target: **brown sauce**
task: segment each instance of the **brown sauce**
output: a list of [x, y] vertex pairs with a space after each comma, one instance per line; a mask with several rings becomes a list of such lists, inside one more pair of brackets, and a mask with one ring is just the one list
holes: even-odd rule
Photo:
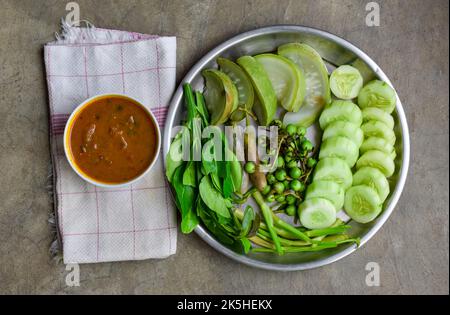
[[153, 161], [156, 153], [157, 137], [156, 128], [150, 115], [139, 105], [128, 99], [117, 96], [97, 99], [83, 107], [73, 121], [69, 137], [73, 160], [77, 167], [90, 178], [103, 183], [116, 184], [127, 182], [141, 175]]

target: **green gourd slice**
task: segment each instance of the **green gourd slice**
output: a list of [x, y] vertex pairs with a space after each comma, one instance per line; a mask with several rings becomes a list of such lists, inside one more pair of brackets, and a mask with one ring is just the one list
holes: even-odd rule
[[259, 125], [268, 125], [274, 118], [277, 107], [277, 100], [275, 92], [268, 76], [262, 65], [254, 58], [250, 56], [244, 56], [237, 59], [237, 63], [242, 67], [250, 79], [257, 95], [253, 109], [258, 119]]
[[205, 90], [204, 95], [206, 106], [211, 116], [211, 125], [220, 125], [227, 121], [231, 112], [237, 108], [238, 104], [238, 93], [234, 84], [228, 76], [221, 71], [214, 69], [207, 69], [202, 72], [205, 82], [206, 87]]
[[308, 127], [316, 121], [322, 110], [331, 100], [331, 95], [329, 85], [328, 70], [320, 54], [314, 50], [311, 46], [300, 43], [290, 43], [278, 47], [278, 54], [289, 59], [296, 64], [303, 73], [306, 85], [306, 92], [302, 107], [298, 112], [288, 112], [283, 116], [283, 125], [293, 124], [299, 126]]
[[[251, 111], [254, 103], [254, 90], [251, 82], [249, 78], [242, 68], [237, 64], [230, 60], [225, 58], [218, 58], [217, 61], [221, 71], [228, 75], [237, 88], [238, 94], [239, 106], [244, 108], [249, 111]], [[232, 113], [230, 117], [231, 121], [240, 121], [245, 118], [245, 112], [241, 110], [237, 110]]]
[[254, 57], [263, 67], [268, 75], [277, 96], [277, 99], [280, 105], [286, 110], [290, 112], [297, 112], [302, 105], [306, 90], [305, 78], [302, 72], [293, 62], [286, 58], [278, 55], [266, 53], [267, 54], [261, 54]]

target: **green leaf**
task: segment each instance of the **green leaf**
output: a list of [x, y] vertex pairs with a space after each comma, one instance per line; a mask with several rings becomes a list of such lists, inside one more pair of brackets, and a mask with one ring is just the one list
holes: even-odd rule
[[247, 236], [252, 229], [254, 220], [255, 220], [256, 215], [254, 210], [250, 205], [248, 206], [247, 206], [244, 212], [244, 214], [241, 225], [241, 231], [238, 237], [239, 238], [243, 238]]
[[196, 90], [195, 95], [197, 106], [197, 110], [201, 117], [203, 122], [204, 126], [205, 127], [209, 125], [209, 113], [207, 109], [206, 110], [206, 106], [203, 95], [201, 92], [197, 91]]
[[250, 241], [246, 238], [241, 238], [240, 240], [242, 247], [243, 250], [245, 254], [248, 254], [251, 249], [252, 249], [252, 245]]
[[225, 218], [231, 218], [230, 211], [229, 213], [229, 208], [231, 205], [230, 201], [225, 199], [219, 191], [215, 189], [209, 177], [205, 176], [201, 181], [199, 187], [200, 195], [202, 199], [206, 206], [219, 215]]
[[196, 227], [198, 223], [198, 219], [195, 213], [194, 204], [196, 197], [196, 193], [194, 188], [190, 186], [183, 185], [183, 178], [184, 168], [185, 167], [181, 166], [176, 169], [174, 174], [172, 183], [175, 190], [176, 194], [177, 205], [181, 213], [182, 220], [181, 225], [182, 232], [187, 234], [191, 232]]
[[207, 208], [205, 204], [200, 200], [197, 204], [197, 211], [198, 215], [203, 223], [210, 232], [222, 243], [227, 245], [231, 245], [235, 242], [233, 238], [228, 235], [226, 231], [224, 231], [222, 227], [213, 216], [209, 213]]
[[185, 185], [195, 187], [197, 186], [196, 179], [196, 167], [195, 162], [190, 161], [187, 165], [183, 175], [183, 181], [182, 179], [183, 185]]
[[181, 133], [178, 133], [171, 145], [169, 149], [169, 151], [166, 157], [166, 176], [169, 182], [172, 182], [172, 178], [176, 169], [180, 166], [183, 165], [184, 161], [182, 159], [182, 155], [181, 151], [182, 145], [182, 140]]

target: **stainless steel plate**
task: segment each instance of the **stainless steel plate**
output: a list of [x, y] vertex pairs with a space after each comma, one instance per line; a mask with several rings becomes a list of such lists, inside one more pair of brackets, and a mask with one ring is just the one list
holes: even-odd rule
[[[392, 85], [389, 79], [373, 60], [365, 53], [344, 39], [323, 31], [307, 27], [282, 25], [262, 28], [238, 35], [225, 42], [209, 52], [194, 65], [184, 78], [172, 98], [166, 122], [163, 143], [163, 154], [166, 156], [170, 146], [172, 136], [171, 132], [173, 127], [179, 125], [184, 113], [184, 106], [182, 100], [182, 84], [188, 82], [196, 89], [203, 89], [204, 85], [201, 73], [203, 69], [217, 66], [215, 60], [219, 56], [235, 59], [244, 55], [253, 55], [265, 52], [275, 51], [278, 46], [291, 42], [303, 42], [315, 48], [326, 61], [331, 68], [344, 64], [356, 64], [366, 79], [378, 78]], [[348, 245], [315, 253], [291, 253], [281, 256], [265, 253], [251, 253], [247, 255], [238, 254], [220, 243], [202, 226], [198, 226], [195, 231], [206, 242], [220, 252], [231, 258], [248, 265], [264, 269], [285, 271], [302, 270], [319, 267], [336, 261], [348, 255], [358, 248], [354, 245]], [[397, 106], [393, 114], [395, 121], [395, 132], [397, 137], [396, 148], [398, 154], [395, 162], [396, 166], [396, 173], [390, 179], [391, 193], [386, 202], [383, 213], [373, 222], [364, 225], [352, 222], [351, 234], [360, 237], [362, 246], [378, 231], [392, 213], [399, 199], [405, 183], [410, 159], [410, 143], [407, 122], [401, 102], [397, 96]]]

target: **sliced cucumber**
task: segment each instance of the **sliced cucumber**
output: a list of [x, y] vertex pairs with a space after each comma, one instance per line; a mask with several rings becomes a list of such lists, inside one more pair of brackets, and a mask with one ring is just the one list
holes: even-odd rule
[[334, 205], [336, 212], [343, 208], [344, 203], [344, 199], [345, 193], [342, 187], [338, 184], [332, 181], [317, 180], [319, 181], [314, 181], [308, 186], [305, 199], [309, 199], [318, 197], [326, 199], [330, 201]]
[[371, 150], [364, 153], [359, 159], [356, 164], [357, 170], [367, 166], [376, 168], [380, 170], [386, 177], [392, 176], [395, 170], [395, 165], [393, 159], [387, 154], [381, 151], [375, 150]]
[[358, 126], [356, 124], [344, 121], [336, 121], [336, 122], [329, 124], [324, 131], [322, 138], [323, 141], [328, 139], [332, 137], [339, 136], [347, 138], [354, 142], [357, 147], [359, 148], [363, 142], [364, 136], [362, 129]]
[[208, 69], [201, 72], [206, 82], [206, 87], [204, 95], [207, 108], [211, 116], [211, 125], [217, 125], [222, 124], [227, 121], [232, 111], [238, 107], [238, 93], [234, 84], [226, 74], [218, 70], [212, 69]]
[[371, 167], [363, 167], [356, 172], [353, 176], [353, 185], [357, 186], [358, 185], [366, 185], [376, 190], [380, 198], [381, 202], [384, 202], [388, 196], [390, 191], [389, 184], [385, 176], [379, 169]]
[[357, 97], [363, 85], [363, 78], [360, 73], [357, 69], [349, 65], [342, 65], [333, 71], [330, 77], [330, 86], [331, 90], [335, 96], [341, 99], [348, 100], [352, 99]]
[[394, 129], [394, 120], [392, 116], [386, 112], [378, 108], [374, 107], [367, 107], [362, 110], [363, 122], [367, 122], [373, 120], [382, 122], [386, 124], [390, 129]]
[[362, 115], [361, 111], [357, 105], [349, 101], [336, 100], [331, 103], [331, 105], [324, 109], [319, 119], [320, 126], [323, 131], [329, 124], [330, 124], [336, 121], [345, 121], [353, 123], [357, 125], [357, 126], [361, 126], [362, 120]]
[[373, 150], [378, 150], [383, 152], [387, 154], [391, 154], [394, 150], [393, 145], [388, 142], [384, 139], [379, 137], [369, 137], [364, 140], [360, 148], [360, 153], [362, 154], [368, 151]]
[[389, 155], [392, 159], [392, 160], [396, 161], [395, 160], [397, 156], [397, 154], [394, 148], [393, 150]]
[[322, 143], [320, 149], [319, 159], [332, 158], [339, 158], [345, 161], [350, 168], [354, 166], [359, 156], [359, 148], [354, 142], [347, 138], [338, 136], [329, 138]]
[[373, 80], [364, 86], [361, 90], [358, 96], [358, 103], [361, 108], [372, 107], [376, 107], [383, 110], [388, 113], [392, 113], [395, 108], [396, 102], [396, 94], [393, 88], [391, 87], [385, 82], [378, 80]]
[[268, 75], [277, 96], [278, 101], [283, 108], [290, 112], [297, 112], [300, 108], [303, 102], [305, 96], [306, 90], [305, 78], [302, 72], [293, 62], [286, 58], [278, 55], [267, 53], [269, 54], [261, 54], [254, 57], [263, 67]]
[[305, 227], [309, 229], [321, 229], [329, 227], [336, 221], [336, 211], [333, 205], [329, 200], [322, 198], [313, 198], [306, 200], [300, 204], [299, 209], [299, 216], [301, 224]]
[[391, 129], [385, 124], [379, 121], [375, 121], [373, 120], [365, 123], [360, 127], [363, 131], [365, 138], [373, 137], [377, 137], [382, 138], [388, 142], [389, 144], [394, 145], [396, 140], [395, 134], [393, 130]]
[[382, 209], [382, 203], [376, 191], [372, 188], [368, 186], [364, 185], [360, 185], [352, 187], [346, 191], [344, 207], [345, 211], [351, 218], [357, 222], [362, 223], [367, 223], [373, 220], [381, 213]]
[[[254, 90], [251, 82], [249, 78], [240, 66], [230, 60], [223, 58], [218, 58], [217, 61], [221, 71], [228, 75], [236, 87], [238, 92], [239, 106], [244, 108], [250, 112], [254, 103]], [[245, 118], [245, 112], [241, 110], [237, 110], [231, 114], [230, 119], [234, 121], [240, 121]]]
[[301, 108], [298, 112], [294, 113], [289, 112], [284, 115], [283, 121], [284, 125], [293, 124], [299, 126], [309, 127], [316, 121], [325, 105], [331, 101], [328, 73], [326, 66], [321, 57], [313, 48], [305, 44], [296, 43], [284, 44], [278, 48], [278, 54], [289, 59], [297, 65], [303, 73], [306, 83], [306, 94]]
[[258, 97], [258, 102], [254, 104], [254, 110], [257, 115], [260, 125], [268, 125], [273, 119], [276, 112], [277, 104], [277, 100], [275, 92], [268, 76], [261, 64], [254, 58], [250, 56], [244, 56], [237, 59], [237, 63], [241, 66], [249, 77]]
[[349, 166], [344, 160], [337, 158], [326, 158], [319, 161], [316, 167], [313, 180], [317, 181], [321, 180], [332, 181], [338, 184], [345, 190], [352, 185], [352, 173]]

